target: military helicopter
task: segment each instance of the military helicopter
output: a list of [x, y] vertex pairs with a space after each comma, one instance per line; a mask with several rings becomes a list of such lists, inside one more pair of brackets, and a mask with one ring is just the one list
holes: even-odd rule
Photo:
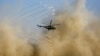
[[60, 24], [56, 24], [52, 25], [52, 20], [51, 20], [49, 25], [45, 26], [37, 25], [38, 27], [42, 27], [47, 29], [48, 30], [55, 30], [57, 28], [55, 26]]

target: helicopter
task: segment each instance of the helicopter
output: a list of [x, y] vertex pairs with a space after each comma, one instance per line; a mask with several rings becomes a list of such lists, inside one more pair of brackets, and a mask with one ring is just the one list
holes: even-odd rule
[[37, 25], [38, 27], [42, 27], [48, 30], [55, 30], [57, 28], [55, 26], [60, 24], [56, 24], [52, 25], [52, 20], [51, 20], [49, 25], [45, 26]]

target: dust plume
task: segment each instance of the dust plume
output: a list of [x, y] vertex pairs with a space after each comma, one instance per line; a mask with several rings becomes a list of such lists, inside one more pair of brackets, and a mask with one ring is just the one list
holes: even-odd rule
[[5, 22], [1, 23], [0, 24], [0, 56], [32, 56], [33, 52], [33, 47], [29, 44], [27, 40], [19, 38], [17, 34], [18, 34], [17, 31], [18, 29], [13, 28], [9, 23]]
[[[39, 52], [40, 51], [39, 55], [40, 53], [40, 56], [100, 56], [100, 44], [99, 44], [100, 42], [98, 34], [99, 35], [99, 32], [98, 33], [97, 35], [95, 32], [99, 31], [98, 25], [96, 26], [95, 26], [96, 24], [92, 22], [90, 23], [89, 24], [90, 19], [91, 21], [93, 20], [89, 18], [91, 18], [94, 16], [90, 14], [92, 13], [86, 9], [85, 4], [85, 0], [76, 0], [76, 4], [72, 5], [75, 6], [75, 10], [72, 12], [68, 13], [67, 14], [65, 10], [63, 13], [62, 13], [54, 17], [56, 18], [54, 20], [59, 23], [61, 24], [58, 26], [56, 26], [57, 29], [53, 31], [48, 31], [48, 33], [44, 33], [45, 35], [45, 37], [43, 37], [47, 39], [44, 39], [43, 39], [41, 43], [40, 41], [39, 50], [40, 48]], [[97, 17], [93, 18], [96, 19], [96, 18]], [[97, 27], [98, 29], [98, 30], [96, 29]], [[98, 22], [97, 24], [99, 24]], [[94, 30], [93, 28], [94, 26]]]
[[[35, 39], [36, 41], [36, 43], [34, 43], [33, 44], [26, 39], [27, 38], [29, 38], [29, 36], [26, 37], [25, 35], [28, 35], [26, 34], [22, 34], [18, 32], [20, 30], [15, 28], [14, 28], [7, 23], [0, 23], [0, 56], [100, 56], [100, 43], [99, 45], [100, 41], [99, 34], [100, 33], [99, 28], [100, 30], [99, 26], [100, 28], [99, 24], [100, 20], [98, 18], [100, 17], [95, 17], [97, 16], [91, 14], [91, 12], [87, 10], [85, 5], [86, 1], [87, 0], [75, 0], [75, 4], [74, 4], [70, 6], [71, 5], [67, 6], [71, 9], [70, 7], [74, 7], [72, 11], [71, 12], [67, 12], [70, 10], [67, 11], [67, 7], [66, 10], [63, 12], [62, 10], [60, 14], [55, 15], [54, 21], [56, 21], [53, 23], [59, 23], [60, 25], [54, 27], [58, 28], [55, 30], [47, 31], [43, 29], [44, 30], [41, 30], [43, 35], [39, 37], [41, 38], [39, 39]], [[18, 34], [23, 35], [24, 37], [25, 38], [19, 38]], [[36, 37], [33, 33], [33, 37], [30, 38], [32, 38]], [[32, 41], [34, 42], [34, 40], [30, 40]], [[95, 21], [92, 20], [96, 19], [95, 20]], [[34, 33], [36, 34], [35, 31]], [[97, 22], [96, 20], [97, 18]]]

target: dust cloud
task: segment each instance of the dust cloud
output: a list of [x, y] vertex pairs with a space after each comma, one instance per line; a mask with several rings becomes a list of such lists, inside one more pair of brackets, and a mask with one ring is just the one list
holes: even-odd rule
[[[65, 10], [63, 13], [59, 13], [57, 16], [56, 14], [54, 19], [56, 23], [60, 23], [60, 25], [56, 26], [57, 29], [56, 30], [46, 31], [46, 33], [44, 33], [45, 30], [43, 30], [43, 35], [42, 37], [41, 35], [42, 39], [36, 39], [37, 43], [33, 44], [28, 41], [29, 40], [22, 38], [18, 38], [20, 37], [16, 34], [20, 34], [21, 36], [21, 33], [19, 33], [19, 29], [17, 29], [13, 27], [9, 24], [5, 22], [1, 23], [0, 24], [0, 56], [100, 56], [100, 43], [99, 45], [100, 41], [100, 34], [99, 36], [100, 30], [99, 32], [100, 27], [99, 24], [100, 20], [98, 18], [100, 17], [97, 17], [91, 14], [91, 12], [87, 10], [85, 6], [86, 0], [76, 0], [76, 3], [73, 5], [75, 10], [72, 11], [74, 12], [68, 12], [67, 14]], [[92, 20], [95, 19], [95, 21]], [[23, 36], [25, 35], [23, 34], [22, 34]], [[91, 19], [92, 18], [94, 19]], [[27, 37], [28, 39], [28, 36]]]
[[33, 51], [33, 47], [29, 44], [27, 40], [19, 38], [18, 39], [17, 33], [18, 35], [17, 30], [19, 30], [14, 28], [10, 25], [8, 24], [10, 23], [4, 22], [2, 23], [0, 23], [0, 56], [32, 56], [33, 52], [32, 49]]

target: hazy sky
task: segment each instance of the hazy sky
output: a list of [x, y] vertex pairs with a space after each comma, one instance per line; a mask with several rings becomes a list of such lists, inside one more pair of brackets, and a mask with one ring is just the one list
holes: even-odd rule
[[[3, 3], [8, 3], [12, 5], [14, 5], [19, 1], [25, 1], [25, 3], [29, 5], [29, 4], [39, 2], [41, 1], [46, 4], [51, 5], [55, 5], [55, 7], [61, 7], [60, 6], [63, 0], [0, 0], [0, 5], [5, 4]], [[87, 0], [87, 4], [86, 2], [87, 7], [91, 10], [94, 10], [98, 12], [100, 9], [100, 0]], [[58, 5], [59, 6], [57, 6], [57, 5]]]
[[[13, 14], [14, 16], [16, 15], [17, 19], [14, 19], [14, 20], [19, 22], [23, 22], [24, 25], [28, 25], [28, 26], [33, 24], [36, 25], [40, 20], [41, 19], [48, 17], [51, 15], [51, 18], [54, 17], [52, 15], [54, 12], [56, 10], [60, 8], [61, 9], [63, 4], [63, 0], [0, 0], [0, 6], [4, 6], [4, 5], [7, 7], [4, 7], [6, 9], [3, 9], [3, 14], [1, 15], [8, 15], [9, 17], [9, 14], [12, 18]], [[98, 14], [100, 10], [100, 0], [87, 0], [86, 5], [88, 9], [92, 11], [92, 10], [97, 12]], [[2, 7], [0, 7], [0, 9], [4, 8]], [[68, 0], [70, 1], [72, 0]], [[14, 14], [12, 13], [16, 13]]]
[[87, 4], [86, 4], [89, 9], [90, 10], [94, 10], [98, 12], [100, 11], [100, 0], [87, 0]]

